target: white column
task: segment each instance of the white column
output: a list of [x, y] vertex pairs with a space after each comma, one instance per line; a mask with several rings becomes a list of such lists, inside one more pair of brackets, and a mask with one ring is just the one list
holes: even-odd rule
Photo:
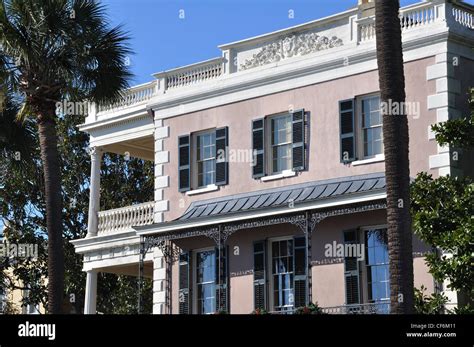
[[102, 153], [102, 149], [95, 147], [91, 148], [91, 165], [90, 188], [89, 210], [88, 215], [88, 231], [86, 237], [90, 237], [97, 236], [98, 228], [98, 214], [100, 206], [100, 172]]
[[96, 307], [97, 285], [97, 270], [91, 270], [87, 271], [86, 282], [85, 301], [84, 310], [84, 314], [96, 314]]

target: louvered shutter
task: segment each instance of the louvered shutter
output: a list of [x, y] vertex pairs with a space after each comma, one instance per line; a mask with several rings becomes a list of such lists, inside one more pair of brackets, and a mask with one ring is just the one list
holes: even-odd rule
[[299, 110], [292, 113], [292, 158], [293, 164], [292, 166], [294, 171], [300, 171], [305, 169], [305, 120], [304, 118], [305, 114], [304, 110]]
[[179, 314], [191, 314], [191, 301], [190, 303], [191, 298], [190, 291], [190, 252], [182, 252], [179, 257]]
[[[345, 287], [346, 291], [346, 303], [347, 305], [360, 303], [360, 294], [359, 263], [357, 257], [345, 257], [344, 260]], [[344, 231], [344, 244], [353, 244], [358, 242], [358, 230], [354, 229], [355, 230], [350, 230]]]
[[216, 269], [216, 303], [217, 311], [229, 311], [228, 302], [228, 274], [227, 247], [221, 247], [219, 254], [219, 248], [216, 248], [216, 260], [217, 264]]
[[348, 162], [352, 161], [356, 159], [355, 136], [355, 120], [354, 99], [340, 101], [339, 105], [340, 117], [340, 138], [341, 162]]
[[265, 175], [265, 141], [264, 120], [263, 118], [252, 121], [252, 138], [253, 160], [253, 178], [257, 178], [261, 177]]
[[216, 129], [216, 143], [215, 147], [216, 151], [216, 185], [226, 185], [228, 182], [228, 155], [227, 151], [228, 145], [228, 127], [224, 127], [222, 128]]
[[308, 268], [307, 266], [306, 241], [306, 237], [295, 237], [294, 240], [294, 307], [296, 308], [304, 306], [309, 303], [307, 301], [307, 272]]
[[178, 149], [179, 155], [178, 162], [179, 160], [178, 169], [179, 191], [184, 192], [190, 190], [190, 181], [191, 177], [190, 166], [190, 135], [185, 135], [178, 138]]
[[266, 309], [267, 305], [266, 304], [266, 262], [265, 241], [259, 241], [254, 243], [254, 309]]

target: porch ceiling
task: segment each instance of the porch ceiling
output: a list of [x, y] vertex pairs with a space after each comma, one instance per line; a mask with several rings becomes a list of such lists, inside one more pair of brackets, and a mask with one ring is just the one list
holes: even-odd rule
[[124, 141], [103, 146], [103, 148], [106, 152], [110, 152], [115, 153], [121, 155], [126, 155], [128, 152], [130, 156], [147, 160], [152, 161], [154, 160], [154, 140], [153, 136], [147, 136], [141, 138]]
[[[101, 272], [114, 274], [119, 275], [125, 275], [130, 276], [139, 277], [139, 270], [137, 264], [129, 264], [125, 265], [122, 265], [99, 268], [97, 270]], [[153, 263], [145, 262], [144, 265], [144, 278], [153, 278]]]

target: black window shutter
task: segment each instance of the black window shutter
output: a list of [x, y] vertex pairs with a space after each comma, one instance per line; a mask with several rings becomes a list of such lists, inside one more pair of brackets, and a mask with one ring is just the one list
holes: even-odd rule
[[254, 309], [267, 309], [266, 296], [266, 262], [265, 241], [259, 241], [254, 243]]
[[305, 120], [304, 118], [305, 114], [304, 110], [298, 110], [292, 113], [292, 136], [293, 142], [292, 149], [293, 171], [300, 171], [305, 169]]
[[308, 268], [307, 264], [306, 243], [306, 238], [298, 236], [294, 238], [294, 308], [302, 307], [310, 303], [307, 303], [307, 274]]
[[339, 102], [340, 124], [340, 142], [341, 158], [341, 162], [348, 162], [352, 161], [356, 159], [355, 132], [355, 117], [354, 102], [353, 98], [348, 100], [341, 101]]
[[229, 312], [228, 301], [228, 266], [227, 255], [228, 253], [226, 245], [220, 248], [220, 254], [219, 252], [219, 248], [216, 247], [216, 264], [217, 262], [216, 271], [216, 301], [216, 307], [218, 312], [221, 311]]
[[179, 191], [184, 192], [190, 190], [190, 182], [191, 178], [190, 165], [190, 135], [179, 136], [178, 140], [179, 158], [178, 157], [179, 162], [178, 167]]
[[224, 185], [228, 184], [228, 155], [227, 151], [228, 145], [228, 127], [224, 127], [222, 128], [216, 129], [216, 143], [215, 147], [216, 151], [216, 185]]
[[191, 304], [190, 299], [191, 301], [190, 288], [190, 252], [182, 252], [179, 257], [179, 314], [191, 314]]
[[252, 138], [253, 160], [253, 178], [257, 178], [261, 177], [265, 175], [265, 142], [264, 119], [260, 118], [252, 121]]
[[[360, 303], [360, 288], [359, 267], [359, 263], [357, 257], [345, 257], [344, 260], [345, 288], [346, 292], [346, 303], [347, 305]], [[344, 231], [344, 243], [349, 244], [358, 243], [358, 232], [357, 228], [356, 229]]]

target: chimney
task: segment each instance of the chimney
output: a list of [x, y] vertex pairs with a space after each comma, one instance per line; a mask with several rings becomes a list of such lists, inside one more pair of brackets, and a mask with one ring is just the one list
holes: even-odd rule
[[373, 16], [375, 15], [375, 5], [374, 0], [358, 0], [358, 7], [361, 13], [361, 18]]

